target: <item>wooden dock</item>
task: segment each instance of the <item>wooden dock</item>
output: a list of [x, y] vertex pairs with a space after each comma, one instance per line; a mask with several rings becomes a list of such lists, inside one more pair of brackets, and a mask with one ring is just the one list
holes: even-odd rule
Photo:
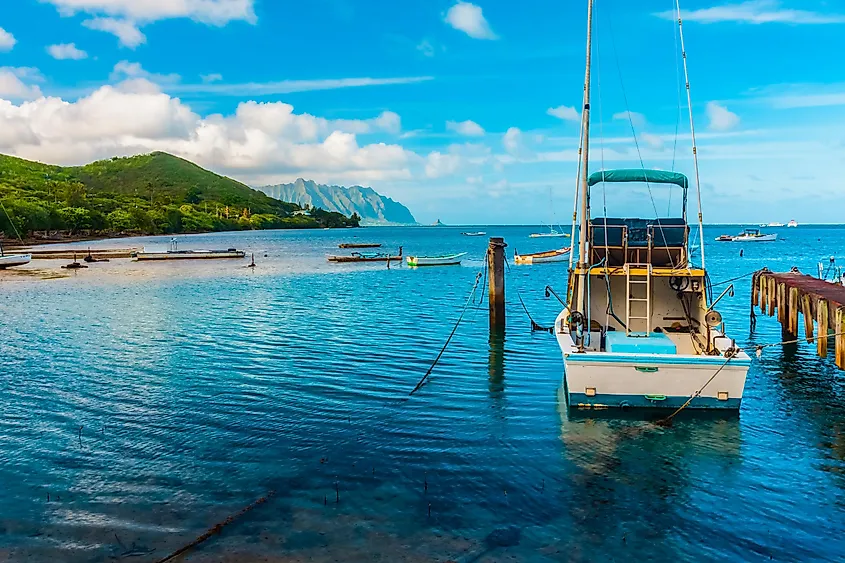
[[759, 306], [762, 313], [777, 318], [782, 325], [784, 340], [797, 340], [799, 332], [799, 312], [803, 317], [805, 338], [808, 343], [816, 342], [817, 352], [822, 358], [827, 357], [830, 339], [834, 341], [835, 364], [841, 369], [845, 370], [845, 286], [835, 284], [794, 271], [787, 273], [775, 273], [764, 269], [754, 275], [752, 289], [752, 314], [754, 305]]
[[[40, 249], [36, 248], [22, 248], [14, 249], [14, 252], [21, 253], [31, 254], [33, 260], [68, 260], [76, 258], [80, 260], [89, 255], [89, 248]], [[107, 259], [128, 258], [132, 257], [134, 253], [139, 252], [141, 248], [119, 248], [103, 249], [91, 248], [90, 253], [94, 259], [100, 260]], [[12, 249], [7, 249], [7, 252], [12, 252]]]

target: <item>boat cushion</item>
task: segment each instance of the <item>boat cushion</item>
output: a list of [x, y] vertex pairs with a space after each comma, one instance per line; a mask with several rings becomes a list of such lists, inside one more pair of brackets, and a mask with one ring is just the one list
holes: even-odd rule
[[649, 333], [646, 337], [646, 333], [632, 333], [629, 337], [625, 332], [619, 331], [617, 332], [608, 332], [606, 335], [606, 352], [611, 353], [656, 354], [663, 354], [674, 355], [678, 352], [676, 346], [672, 341], [665, 333]]

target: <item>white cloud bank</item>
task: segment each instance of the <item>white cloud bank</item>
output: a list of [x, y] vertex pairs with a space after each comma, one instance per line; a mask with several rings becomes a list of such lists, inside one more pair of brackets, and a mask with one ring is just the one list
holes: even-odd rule
[[[708, 24], [726, 22], [732, 22], [754, 24], [776, 23], [797, 24], [840, 24], [845, 23], [845, 14], [824, 13], [811, 11], [784, 8], [779, 0], [749, 0], [749, 1], [688, 11], [682, 11], [682, 16], [685, 21], [696, 22]], [[675, 11], [666, 11], [655, 14], [662, 18], [674, 20], [677, 16]]]
[[565, 121], [581, 121], [581, 114], [573, 107], [571, 107], [562, 105], [554, 108], [550, 108], [545, 112], [549, 115]]
[[15, 38], [11, 33], [0, 27], [0, 52], [6, 52], [11, 51], [18, 41]]
[[[422, 158], [398, 145], [383, 143], [360, 145], [356, 135], [371, 133], [390, 135], [400, 132], [401, 121], [397, 113], [385, 112], [368, 120], [330, 120], [294, 111], [293, 106], [283, 103], [242, 102], [233, 114], [202, 117], [180, 100], [162, 92], [157, 85], [144, 78], [132, 78], [114, 86], [103, 86], [93, 93], [74, 102], [43, 96], [17, 103], [8, 99], [0, 99], [0, 151], [31, 159], [60, 164], [79, 164], [116, 155], [131, 155], [159, 150], [173, 153], [220, 172], [233, 175], [246, 181], [267, 182], [305, 176], [321, 181], [337, 180], [363, 182], [410, 177], [409, 164], [421, 164]], [[34, 93], [13, 70], [0, 70], [0, 97], [14, 97]]]
[[82, 23], [90, 29], [107, 32], [116, 36], [123, 47], [136, 48], [147, 41], [140, 27], [153, 22], [167, 19], [186, 18], [209, 25], [222, 26], [234, 21], [243, 21], [254, 24], [258, 21], [254, 9], [254, 0], [41, 0], [56, 6], [61, 16], [72, 16], [81, 12], [92, 17]]
[[88, 58], [88, 53], [83, 50], [78, 49], [74, 43], [70, 43], [68, 44], [63, 44], [51, 45], [47, 47], [47, 51], [54, 59], [61, 60], [80, 60]]
[[481, 7], [467, 2], [459, 1], [449, 9], [445, 16], [445, 22], [455, 29], [463, 32], [475, 39], [492, 40], [498, 39], [498, 36], [494, 33], [484, 15]]
[[13, 100], [26, 100], [38, 98], [42, 95], [40, 88], [32, 83], [42, 80], [39, 72], [35, 69], [24, 67], [0, 67], [0, 98], [7, 98]]

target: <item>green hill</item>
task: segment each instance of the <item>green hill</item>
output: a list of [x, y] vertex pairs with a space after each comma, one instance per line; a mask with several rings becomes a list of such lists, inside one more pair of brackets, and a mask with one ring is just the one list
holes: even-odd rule
[[277, 200], [232, 179], [215, 174], [183, 159], [165, 153], [158, 152], [146, 155], [100, 161], [79, 167], [62, 167], [43, 164], [0, 154], [0, 201], [7, 212], [0, 211], [0, 229], [8, 236], [30, 236], [37, 232], [64, 231], [70, 235], [103, 233], [108, 234], [125, 233], [148, 234], [277, 228], [305, 228], [357, 226], [357, 217], [347, 218], [340, 214], [316, 209], [306, 216], [298, 205]]

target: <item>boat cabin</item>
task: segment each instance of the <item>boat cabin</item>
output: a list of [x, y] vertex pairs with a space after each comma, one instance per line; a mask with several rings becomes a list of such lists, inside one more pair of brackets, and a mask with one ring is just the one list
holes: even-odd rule
[[[588, 247], [585, 279], [588, 284], [589, 304], [575, 308], [585, 310], [582, 319], [577, 312], [570, 326], [583, 334], [582, 343], [588, 351], [671, 354], [709, 354], [732, 345], [730, 341], [717, 342], [721, 335], [711, 317], [708, 325], [708, 304], [705, 270], [692, 266], [689, 247], [690, 229], [686, 219], [688, 179], [681, 173], [652, 170], [608, 170], [592, 174], [587, 181], [590, 187], [603, 182], [612, 183], [636, 182], [676, 186], [683, 191], [683, 212], [677, 217], [648, 219], [599, 217], [590, 219], [588, 225]], [[576, 268], [571, 279], [572, 296], [578, 295], [584, 269]]]

